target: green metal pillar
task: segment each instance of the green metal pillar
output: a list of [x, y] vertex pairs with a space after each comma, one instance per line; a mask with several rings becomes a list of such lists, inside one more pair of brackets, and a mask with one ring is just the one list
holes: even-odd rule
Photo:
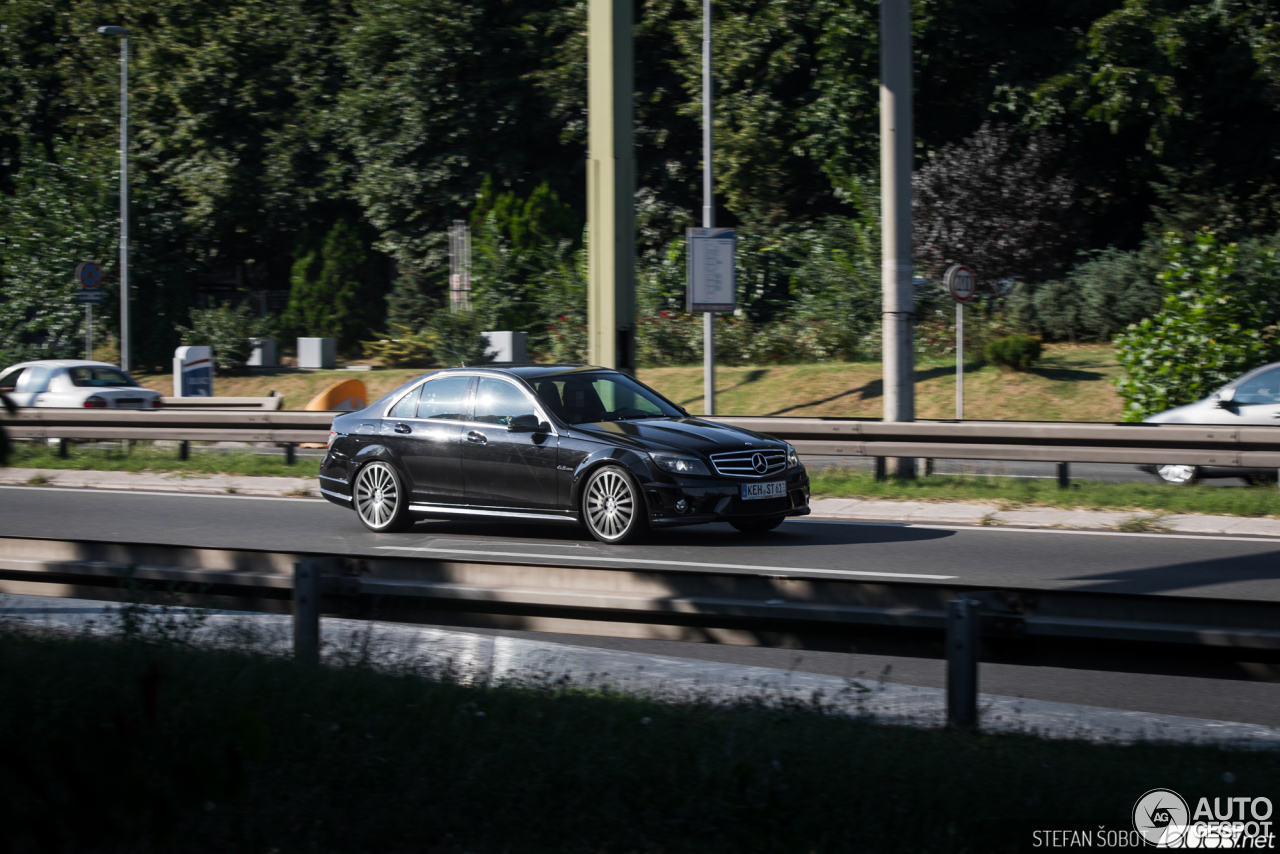
[[634, 374], [635, 356], [635, 174], [633, 154], [633, 0], [588, 0], [589, 77], [588, 86], [588, 230], [589, 252], [588, 315], [588, 362]]

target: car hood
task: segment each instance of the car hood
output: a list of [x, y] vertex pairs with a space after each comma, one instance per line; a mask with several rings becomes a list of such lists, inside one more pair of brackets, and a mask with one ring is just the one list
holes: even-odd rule
[[1216, 400], [1208, 398], [1203, 400], [1164, 411], [1144, 419], [1143, 423], [1161, 424], [1199, 424], [1212, 423], [1215, 415], [1221, 416], [1221, 412]]
[[573, 425], [572, 432], [587, 438], [608, 441], [641, 450], [662, 450], [707, 453], [751, 447], [785, 447], [786, 443], [774, 438], [737, 427], [695, 418], [670, 418], [638, 421], [620, 421]]

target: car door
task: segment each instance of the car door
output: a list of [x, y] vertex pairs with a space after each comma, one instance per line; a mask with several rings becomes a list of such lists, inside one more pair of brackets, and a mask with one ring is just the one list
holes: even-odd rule
[[473, 378], [469, 376], [446, 376], [427, 381], [411, 390], [394, 404], [383, 421], [383, 437], [388, 446], [399, 459], [410, 480], [409, 489], [414, 503], [443, 504], [461, 504], [464, 499], [464, 483], [462, 473], [462, 436]]
[[1234, 388], [1234, 396], [1224, 411], [1232, 413], [1235, 417], [1229, 417], [1224, 423], [1247, 425], [1274, 426], [1280, 425], [1280, 368], [1272, 368], [1249, 377]]
[[494, 377], [479, 377], [475, 389], [471, 422], [464, 430], [463, 470], [467, 503], [479, 506], [532, 510], [560, 509], [557, 468], [558, 438], [553, 432], [509, 432], [508, 426], [516, 416], [532, 416], [541, 422], [547, 418], [526, 392], [512, 381]]

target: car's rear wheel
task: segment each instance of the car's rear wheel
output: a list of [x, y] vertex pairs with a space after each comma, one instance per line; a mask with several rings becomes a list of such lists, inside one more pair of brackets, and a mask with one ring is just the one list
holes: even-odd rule
[[606, 466], [593, 473], [586, 484], [583, 492], [582, 509], [583, 520], [591, 534], [599, 541], [609, 544], [620, 544], [639, 541], [648, 531], [646, 510], [643, 497], [631, 476], [624, 470], [615, 466]]
[[1159, 478], [1166, 483], [1178, 485], [1195, 483], [1198, 479], [1198, 472], [1196, 466], [1186, 465], [1162, 465], [1156, 467], [1156, 473]]
[[375, 461], [364, 465], [357, 474], [353, 494], [355, 509], [362, 522], [369, 530], [379, 533], [399, 532], [407, 529], [414, 523], [408, 512], [408, 497], [396, 472], [388, 463]]
[[750, 517], [731, 519], [730, 524], [740, 532], [748, 534], [761, 534], [769, 532], [775, 529], [784, 521], [785, 517], [777, 516], [775, 517]]

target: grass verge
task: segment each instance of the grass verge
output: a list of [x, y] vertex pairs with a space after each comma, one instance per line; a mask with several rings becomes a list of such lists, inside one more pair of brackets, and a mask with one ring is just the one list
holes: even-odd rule
[[167, 644], [34, 636], [5, 631], [0, 642], [0, 844], [97, 851], [524, 852], [864, 852], [1018, 851], [1033, 847], [1033, 830], [1129, 829], [1132, 806], [1145, 791], [1163, 785], [1188, 796], [1272, 793], [1280, 779], [1280, 758], [1273, 752], [1238, 752], [1206, 747], [1089, 744], [884, 726], [823, 712], [820, 707], [661, 703], [599, 690], [465, 686], [407, 670], [384, 673], [367, 666], [305, 667], [280, 658]]
[[1280, 491], [1273, 486], [1229, 488], [1200, 485], [1167, 485], [1163, 483], [1075, 481], [1071, 490], [1059, 490], [1056, 480], [969, 476], [934, 476], [911, 479], [891, 478], [878, 483], [871, 474], [831, 468], [810, 473], [813, 497], [870, 498], [980, 502], [994, 504], [1006, 509], [1022, 506], [1038, 506], [1068, 509], [1149, 511], [1165, 513], [1189, 513], [1259, 517], [1280, 515]]
[[177, 448], [156, 447], [148, 442], [134, 442], [129, 450], [86, 447], [72, 444], [67, 459], [59, 457], [56, 447], [41, 443], [15, 442], [8, 466], [23, 468], [141, 472], [177, 472], [198, 476], [218, 474], [257, 476], [314, 477], [318, 475], [320, 459], [298, 456], [294, 465], [287, 465], [282, 456], [256, 454], [246, 451], [201, 451], [194, 448], [187, 461], [179, 460]]

